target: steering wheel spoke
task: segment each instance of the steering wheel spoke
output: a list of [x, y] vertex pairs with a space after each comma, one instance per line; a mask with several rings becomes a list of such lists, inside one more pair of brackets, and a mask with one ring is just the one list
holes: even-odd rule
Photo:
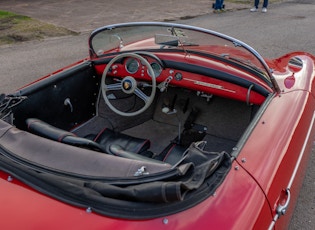
[[121, 83], [115, 83], [113, 84], [104, 85], [105, 88], [106, 86], [106, 89], [104, 90], [109, 91], [121, 90]]
[[146, 104], [148, 100], [149, 102], [150, 97], [149, 99], [149, 95], [148, 97], [143, 91], [138, 88], [136, 88], [134, 92], [134, 94], [144, 101]]

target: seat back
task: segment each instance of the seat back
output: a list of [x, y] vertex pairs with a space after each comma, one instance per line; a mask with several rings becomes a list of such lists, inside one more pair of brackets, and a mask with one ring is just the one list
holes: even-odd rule
[[41, 120], [34, 118], [30, 118], [26, 120], [27, 127], [29, 131], [37, 135], [53, 140], [60, 142], [62, 142], [63, 139], [68, 136], [74, 136], [76, 135], [72, 133], [58, 128], [50, 125], [47, 123]]
[[99, 144], [91, 140], [85, 138], [79, 137], [72, 133], [58, 128], [51, 125], [41, 120], [34, 118], [30, 118], [26, 120], [28, 130], [33, 133], [42, 137], [43, 137], [56, 141], [75, 146], [82, 147], [98, 151], [105, 152], [105, 149]]
[[[41, 120], [34, 118], [30, 118], [26, 120], [27, 126], [29, 131], [37, 135], [56, 141], [75, 146], [82, 147], [127, 158], [140, 160], [147, 158], [138, 154], [140, 154], [147, 151], [150, 146], [150, 141], [147, 139], [143, 139], [134, 137], [124, 134], [116, 132], [107, 128], [103, 130], [96, 136], [94, 140], [91, 140], [87, 138], [79, 137], [72, 133], [58, 128], [51, 125]], [[115, 150], [119, 149], [119, 151], [112, 151]], [[115, 148], [111, 148], [112, 145]]]

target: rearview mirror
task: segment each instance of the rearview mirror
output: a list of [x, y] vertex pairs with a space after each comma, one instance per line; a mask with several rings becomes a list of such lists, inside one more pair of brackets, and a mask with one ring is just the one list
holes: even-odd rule
[[174, 46], [178, 46], [179, 44], [179, 38], [175, 36], [171, 35], [157, 34], [155, 36], [155, 43], [161, 45]]

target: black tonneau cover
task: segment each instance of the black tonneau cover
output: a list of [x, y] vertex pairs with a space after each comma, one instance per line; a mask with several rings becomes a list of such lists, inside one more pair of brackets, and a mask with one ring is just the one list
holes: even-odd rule
[[63, 144], [40, 137], [18, 129], [0, 119], [0, 169], [35, 189], [62, 201], [76, 206], [88, 208], [102, 214], [118, 218], [139, 219], [144, 219], [167, 215], [184, 210], [209, 197], [222, 182], [230, 169], [231, 161], [226, 153], [210, 153], [202, 150], [203, 143], [193, 143], [189, 148], [185, 156], [178, 166], [133, 160], [110, 155]]

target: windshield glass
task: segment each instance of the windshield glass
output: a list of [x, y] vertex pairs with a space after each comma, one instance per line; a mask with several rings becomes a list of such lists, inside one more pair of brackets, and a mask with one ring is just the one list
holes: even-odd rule
[[98, 58], [102, 56], [107, 55], [113, 52], [125, 52], [139, 50], [175, 50], [181, 49], [188, 53], [192, 52], [205, 54], [211, 57], [218, 57], [247, 66], [256, 72], [270, 83], [270, 74], [267, 65], [261, 56], [253, 49], [244, 43], [225, 35], [212, 31], [190, 26], [167, 23], [129, 23], [127, 24], [121, 24], [104, 27], [94, 31], [91, 35], [89, 43], [90, 43], [91, 58]]

